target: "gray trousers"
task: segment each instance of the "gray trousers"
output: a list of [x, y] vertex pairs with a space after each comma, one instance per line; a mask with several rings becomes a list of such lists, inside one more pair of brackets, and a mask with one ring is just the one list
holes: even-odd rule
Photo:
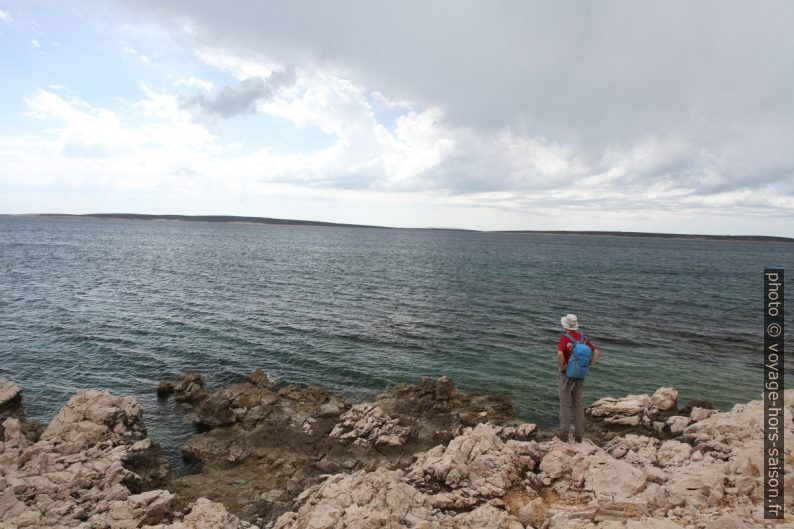
[[567, 377], [564, 372], [559, 372], [559, 379], [560, 422], [561, 424], [560, 432], [566, 434], [570, 431], [571, 409], [573, 407], [574, 434], [576, 438], [582, 438], [584, 429], [584, 413], [582, 399], [583, 379], [572, 379]]

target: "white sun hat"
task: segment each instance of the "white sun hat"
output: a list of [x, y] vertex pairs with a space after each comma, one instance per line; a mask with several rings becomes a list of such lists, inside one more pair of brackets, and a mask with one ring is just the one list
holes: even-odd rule
[[563, 328], [570, 330], [578, 330], [578, 322], [576, 314], [568, 314], [561, 318], [561, 323]]

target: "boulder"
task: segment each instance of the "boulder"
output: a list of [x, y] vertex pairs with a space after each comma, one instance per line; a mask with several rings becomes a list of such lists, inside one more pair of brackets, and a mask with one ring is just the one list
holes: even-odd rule
[[488, 424], [480, 424], [475, 427], [466, 429], [464, 433], [454, 438], [446, 447], [438, 446], [427, 452], [420, 454], [408, 474], [408, 478], [413, 482], [427, 489], [453, 492], [446, 494], [440, 494], [434, 499], [437, 506], [459, 508], [472, 505], [484, 499], [504, 496], [510, 487], [522, 478], [524, 471], [534, 468], [535, 462], [531, 457], [523, 457], [519, 450], [523, 444], [528, 451], [532, 451], [532, 444], [513, 441], [509, 446], [500, 439], [495, 428]]
[[632, 433], [661, 437], [665, 435], [665, 427], [667, 419], [676, 412], [676, 405], [678, 394], [677, 390], [670, 388], [659, 388], [652, 395], [644, 394], [634, 394], [619, 398], [609, 397], [600, 399], [584, 409], [589, 421], [588, 428], [594, 433], [596, 437], [608, 440], [617, 435]]
[[177, 379], [168, 381], [162, 381], [157, 388], [157, 395], [162, 398], [172, 395], [175, 400], [186, 402], [196, 402], [204, 399], [208, 396], [204, 386], [203, 378], [200, 373], [196, 371], [189, 371]]
[[0, 500], [0, 525], [11, 528], [35, 526], [48, 527], [106, 527], [131, 528], [164, 520], [169, 516], [171, 494], [162, 490], [147, 490], [168, 480], [169, 469], [158, 446], [147, 438], [141, 408], [133, 397], [117, 397], [105, 391], [82, 390], [69, 399], [35, 443], [30, 443], [22, 433], [19, 419], [9, 417], [5, 422], [4, 441], [0, 450], [0, 487], [3, 491]]
[[206, 498], [199, 498], [189, 505], [189, 511], [182, 519], [167, 523], [151, 525], [143, 525], [143, 529], [244, 529], [255, 528], [256, 526], [241, 520], [228, 512], [222, 504], [211, 501]]
[[365, 403], [351, 407], [351, 409], [340, 416], [341, 421], [336, 425], [329, 435], [344, 442], [355, 443], [359, 446], [363, 444], [374, 446], [399, 446], [404, 445], [410, 433], [410, 429], [399, 425], [399, 419], [389, 417], [380, 407]]
[[19, 417], [25, 414], [22, 406], [22, 389], [16, 384], [8, 380], [0, 379], [0, 424], [8, 417]]

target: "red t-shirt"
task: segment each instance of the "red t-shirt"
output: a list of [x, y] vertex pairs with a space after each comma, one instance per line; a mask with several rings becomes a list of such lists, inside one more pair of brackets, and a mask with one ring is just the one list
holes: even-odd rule
[[[567, 347], [570, 342], [570, 340], [566, 335], [562, 335], [559, 341], [558, 346], [558, 350], [563, 350], [564, 361], [567, 365], [571, 352]], [[566, 331], [573, 337], [577, 340], [581, 340], [581, 335], [578, 331], [572, 330]], [[595, 350], [595, 346], [588, 337], [584, 342], [593, 350]]]

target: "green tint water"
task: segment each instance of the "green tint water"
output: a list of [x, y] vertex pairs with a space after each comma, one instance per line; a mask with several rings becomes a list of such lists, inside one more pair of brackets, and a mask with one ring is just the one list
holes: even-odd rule
[[585, 400], [652, 391], [661, 386], [677, 387], [683, 400], [705, 397], [724, 409], [736, 402], [759, 398], [762, 390], [762, 268], [792, 268], [794, 249], [784, 244], [404, 230], [0, 217], [0, 376], [22, 384], [29, 416], [48, 422], [73, 392], [81, 388], [103, 388], [141, 401], [150, 435], [165, 447], [173, 463], [178, 461], [178, 448], [193, 431], [177, 403], [155, 399], [157, 383], [194, 368], [202, 372], [210, 387], [237, 381], [260, 366], [276, 379], [306, 384], [318, 383], [355, 401], [368, 399], [395, 382], [415, 382], [420, 375], [449, 375], [463, 391], [503, 392], [511, 397], [521, 417], [548, 427], [557, 421], [556, 351], [560, 316], [573, 311], [603, 356], [585, 383]]

